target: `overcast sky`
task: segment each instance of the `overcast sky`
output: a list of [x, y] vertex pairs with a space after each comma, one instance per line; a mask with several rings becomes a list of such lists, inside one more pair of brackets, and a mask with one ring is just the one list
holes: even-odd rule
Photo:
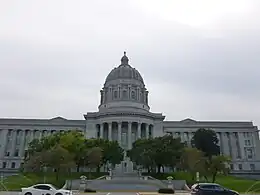
[[0, 87], [1, 91], [0, 102], [0, 117], [31, 118], [51, 118], [60, 116], [71, 119], [83, 119], [83, 114], [97, 110], [100, 99], [100, 91], [107, 75], [115, 67], [119, 65], [124, 50], [126, 51], [132, 66], [139, 70], [149, 91], [151, 112], [161, 112], [166, 116], [166, 120], [181, 120], [187, 118], [192, 118], [196, 120], [214, 120], [251, 121], [260, 126], [260, 1], [242, 0], [135, 0], [31, 0], [0, 0]]

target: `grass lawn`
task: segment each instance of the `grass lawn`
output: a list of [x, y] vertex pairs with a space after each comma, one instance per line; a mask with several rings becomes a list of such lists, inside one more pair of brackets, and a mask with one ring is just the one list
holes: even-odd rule
[[[15, 176], [10, 176], [5, 178], [2, 184], [0, 182], [0, 191], [6, 191], [4, 190], [13, 191], [19, 190], [23, 187], [27, 187], [38, 183], [44, 183], [44, 177], [42, 173], [22, 173], [24, 174], [13, 175]], [[104, 175], [107, 175], [107, 173], [94, 173], [96, 172], [90, 173], [79, 173], [75, 172], [77, 173], [71, 173], [70, 175], [61, 173], [58, 180], [56, 180], [56, 175], [53, 173], [46, 173], [45, 179], [45, 183], [50, 183], [58, 187], [62, 187], [65, 183], [66, 180], [71, 179], [79, 179], [81, 175], [85, 175], [88, 179], [92, 179], [97, 178]]]
[[[257, 192], [260, 193], [260, 180], [259, 182], [255, 180], [249, 180], [241, 178], [230, 176], [218, 175], [215, 182], [227, 188], [240, 192], [247, 192], [252, 185], [254, 187], [249, 191], [253, 192]], [[174, 176], [172, 177], [176, 180], [186, 180], [187, 184], [191, 184], [196, 183], [196, 181], [192, 181], [190, 174], [186, 172], [176, 172], [172, 173], [163, 173], [159, 174], [153, 173], [143, 173], [143, 175], [150, 175], [158, 179], [165, 180], [166, 180], [167, 176]], [[207, 182], [203, 179], [205, 178], [200, 178], [200, 182]], [[211, 182], [211, 178], [209, 178], [209, 182]]]

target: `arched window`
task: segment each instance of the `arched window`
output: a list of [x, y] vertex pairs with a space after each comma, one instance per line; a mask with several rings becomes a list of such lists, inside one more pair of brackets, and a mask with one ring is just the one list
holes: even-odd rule
[[114, 97], [115, 99], [118, 98], [118, 92], [116, 91], [114, 91]]
[[134, 91], [131, 92], [131, 97], [132, 99], [136, 99], [136, 96]]

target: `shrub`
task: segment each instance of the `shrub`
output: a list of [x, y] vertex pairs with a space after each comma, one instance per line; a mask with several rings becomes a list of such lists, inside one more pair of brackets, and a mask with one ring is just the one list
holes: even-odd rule
[[158, 193], [167, 194], [174, 194], [175, 191], [173, 189], [169, 188], [162, 188], [158, 190]]

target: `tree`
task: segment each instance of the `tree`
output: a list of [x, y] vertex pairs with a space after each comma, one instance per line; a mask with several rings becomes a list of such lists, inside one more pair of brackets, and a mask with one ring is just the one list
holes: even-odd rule
[[212, 177], [212, 182], [215, 182], [217, 174], [220, 173], [227, 174], [229, 170], [229, 165], [231, 161], [230, 157], [223, 155], [219, 155], [217, 156], [213, 156], [210, 161], [209, 159], [208, 167], [208, 171], [211, 173]]
[[79, 172], [79, 170], [80, 166], [84, 165], [86, 160], [87, 155], [87, 151], [88, 149], [85, 144], [86, 140], [84, 136], [81, 132], [75, 131], [69, 131], [71, 132], [67, 132], [61, 135], [60, 136], [59, 142], [60, 146], [64, 148], [72, 154], [74, 155], [74, 160], [77, 168], [77, 172]]
[[124, 151], [119, 145], [117, 141], [109, 141], [104, 143], [102, 150], [103, 148], [103, 163], [106, 164], [107, 162], [112, 164], [112, 166], [114, 166], [122, 161], [124, 157]]
[[202, 151], [208, 158], [210, 158], [214, 155], [219, 155], [220, 153], [220, 148], [218, 144], [219, 141], [217, 137], [216, 132], [210, 129], [205, 129], [201, 128], [197, 130], [192, 138], [191, 142], [192, 146], [197, 148], [197, 149]]
[[149, 171], [150, 173], [155, 165], [153, 158], [154, 154], [154, 151], [152, 147], [151, 147], [154, 141], [153, 139], [137, 139], [133, 144], [132, 149], [127, 152], [127, 154], [133, 162], [134, 162], [138, 165], [142, 165], [144, 168], [148, 169], [148, 173]]
[[40, 152], [35, 152], [28, 157], [30, 158], [25, 159], [24, 168], [26, 170], [32, 170], [34, 172], [38, 172], [42, 170], [43, 168], [44, 167], [49, 165], [47, 160], [48, 158], [48, 151], [45, 150]]
[[102, 161], [103, 154], [103, 150], [99, 147], [95, 147], [91, 148], [88, 152], [87, 161], [89, 167], [91, 168], [95, 168], [99, 167]]
[[157, 168], [157, 172], [160, 172], [162, 167], [163, 169], [166, 166], [174, 168], [178, 162], [179, 162], [184, 145], [179, 138], [176, 138], [176, 139], [171, 136], [165, 135], [167, 136], [153, 138], [151, 139], [140, 139], [133, 143], [133, 147], [132, 148], [128, 153], [128, 154], [132, 161], [139, 165], [142, 165], [149, 170], [147, 171], [149, 172]]
[[71, 168], [75, 166], [74, 160], [74, 156], [65, 149], [59, 145], [56, 145], [48, 151], [45, 161], [47, 162], [48, 166], [53, 168], [54, 170], [55, 168], [56, 176], [56, 180], [58, 180], [58, 177], [61, 170], [65, 170]]
[[180, 160], [181, 156], [184, 146], [183, 142], [182, 144], [180, 138], [174, 138], [170, 135], [166, 135], [162, 137], [158, 137], [154, 138], [154, 144], [152, 145], [154, 152], [154, 160], [157, 167], [157, 172], [159, 173], [162, 167], [164, 169], [165, 166], [172, 167], [173, 169]]
[[84, 135], [80, 132], [73, 130], [72, 131], [62, 132], [56, 133], [52, 135], [44, 137], [39, 140], [40, 139], [35, 139], [30, 143], [29, 144], [28, 150], [29, 156], [33, 155], [36, 151], [37, 152], [47, 151], [54, 147], [58, 145], [65, 149], [70, 153], [73, 154], [75, 163], [77, 166], [77, 171], [79, 171], [79, 167], [83, 165], [84, 165], [86, 159], [87, 153], [87, 149], [85, 143], [85, 139]]
[[203, 160], [204, 155], [203, 152], [195, 148], [186, 147], [188, 148], [184, 148], [183, 153], [180, 160], [180, 166], [184, 169], [188, 171], [191, 175], [193, 181], [195, 178], [196, 172], [201, 171], [200, 168], [200, 166]]
[[[102, 149], [103, 153], [102, 162], [100, 165], [106, 165], [107, 163], [111, 163], [113, 166], [119, 163], [123, 160], [124, 155], [124, 151], [119, 145], [117, 141], [112, 141], [101, 139], [90, 139], [86, 141], [87, 148], [89, 148], [98, 147]], [[99, 170], [99, 166], [97, 170], [98, 172]]]

